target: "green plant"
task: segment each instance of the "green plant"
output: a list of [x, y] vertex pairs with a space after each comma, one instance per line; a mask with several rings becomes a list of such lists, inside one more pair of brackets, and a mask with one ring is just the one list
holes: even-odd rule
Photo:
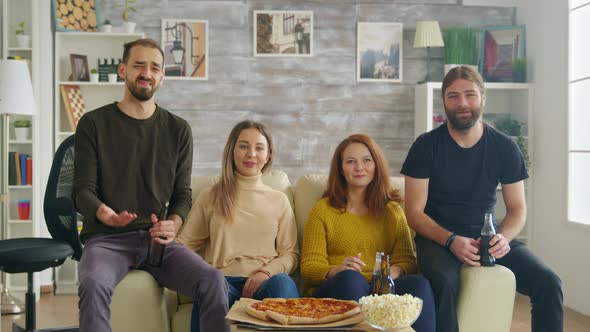
[[517, 144], [519, 147], [523, 156], [527, 169], [531, 168], [530, 167], [530, 161], [528, 152], [528, 148], [526, 142], [526, 141], [523, 136], [518, 136], [517, 140]]
[[503, 118], [496, 121], [494, 123], [495, 128], [500, 131], [510, 136], [516, 137], [521, 135], [521, 130], [522, 124], [518, 121], [512, 119], [508, 117], [509, 118]]
[[512, 63], [512, 70], [515, 72], [526, 72], [527, 66], [527, 62], [526, 58], [515, 58]]
[[122, 17], [123, 21], [127, 22], [129, 18], [129, 11], [136, 12], [136, 8], [130, 5], [131, 4], [136, 2], [136, 0], [125, 0], [124, 3], [125, 4], [121, 4], [118, 6], [123, 8], [122, 15]]
[[91, 74], [97, 74], [98, 72], [99, 71], [95, 68], [92, 68], [90, 71]]
[[18, 23], [18, 27], [15, 31], [15, 34], [18, 35], [24, 35], [25, 33], [25, 25], [24, 21], [22, 21]]
[[14, 123], [14, 127], [17, 128], [22, 128], [31, 127], [31, 121], [29, 120], [16, 120]]
[[111, 21], [107, 18], [103, 21], [103, 25], [112, 25]]
[[443, 35], [445, 47], [445, 64], [456, 64], [477, 65], [477, 57], [478, 51], [477, 44], [476, 31], [468, 28], [453, 27], [445, 29]]

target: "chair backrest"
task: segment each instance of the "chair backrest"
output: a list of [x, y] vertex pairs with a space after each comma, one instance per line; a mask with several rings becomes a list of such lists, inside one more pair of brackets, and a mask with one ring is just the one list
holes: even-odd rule
[[80, 260], [82, 253], [82, 246], [80, 242], [77, 227], [77, 214], [71, 197], [72, 195], [74, 180], [74, 147], [75, 137], [72, 135], [61, 143], [55, 155], [50, 172], [44, 199], [44, 214], [48, 230], [54, 239], [64, 241], [71, 245], [74, 250], [73, 259]]

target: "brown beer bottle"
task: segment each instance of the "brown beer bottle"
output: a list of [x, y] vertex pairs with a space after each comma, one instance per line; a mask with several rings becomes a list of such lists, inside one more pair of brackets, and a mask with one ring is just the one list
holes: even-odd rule
[[382, 256], [385, 254], [382, 252], [376, 252], [375, 259], [375, 263], [374, 268], [372, 273], [372, 277], [370, 287], [369, 295], [377, 294], [378, 296], [380, 293], [380, 289], [381, 277], [382, 273], [381, 268]]

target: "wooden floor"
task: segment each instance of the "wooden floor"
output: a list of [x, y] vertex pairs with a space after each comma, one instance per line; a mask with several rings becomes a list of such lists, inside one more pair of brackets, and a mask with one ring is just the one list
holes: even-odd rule
[[[43, 295], [37, 305], [37, 328], [63, 327], [68, 326], [78, 325], [78, 317], [77, 296], [61, 296]], [[530, 305], [527, 298], [517, 294], [513, 318], [511, 332], [530, 332]], [[574, 311], [566, 308], [565, 313], [565, 332], [586, 332], [590, 331], [590, 318]], [[2, 318], [2, 332], [11, 332], [12, 321], [16, 321], [24, 327], [24, 315], [4, 315]]]

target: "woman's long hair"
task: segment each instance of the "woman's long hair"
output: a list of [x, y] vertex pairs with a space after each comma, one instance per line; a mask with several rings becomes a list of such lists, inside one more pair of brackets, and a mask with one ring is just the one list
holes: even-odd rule
[[336, 149], [332, 158], [327, 189], [322, 197], [328, 197], [330, 205], [345, 212], [348, 200], [348, 184], [343, 174], [343, 159], [342, 155], [345, 149], [352, 143], [359, 143], [365, 145], [370, 152], [375, 164], [375, 170], [373, 179], [367, 186], [365, 194], [365, 203], [369, 210], [370, 214], [378, 217], [386, 214], [386, 207], [389, 201], [394, 201], [400, 203], [402, 200], [398, 190], [392, 189], [390, 182], [388, 166], [382, 151], [375, 141], [367, 135], [359, 134], [355, 134], [348, 137], [339, 144]]
[[268, 161], [262, 169], [262, 174], [271, 168], [272, 162], [272, 154], [273, 150], [272, 139], [266, 127], [260, 123], [250, 120], [246, 120], [235, 125], [230, 134], [224, 148], [222, 163], [221, 176], [218, 182], [211, 188], [213, 204], [216, 213], [217, 213], [230, 223], [233, 222], [236, 202], [236, 167], [233, 158], [233, 154], [240, 134], [244, 129], [255, 128], [266, 138], [268, 146]]

